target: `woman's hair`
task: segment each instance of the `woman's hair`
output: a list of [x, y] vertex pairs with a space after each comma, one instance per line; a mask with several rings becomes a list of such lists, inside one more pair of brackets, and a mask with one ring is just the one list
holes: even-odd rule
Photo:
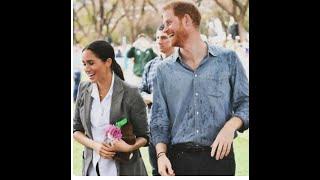
[[115, 58], [114, 49], [108, 42], [101, 40], [97, 40], [99, 41], [95, 41], [86, 46], [82, 51], [88, 50], [92, 51], [95, 55], [95, 56], [99, 58], [104, 62], [106, 62], [108, 58], [111, 58], [112, 60], [111, 68], [117, 76], [123, 80], [124, 80], [123, 72], [122, 71], [120, 65], [116, 62]]

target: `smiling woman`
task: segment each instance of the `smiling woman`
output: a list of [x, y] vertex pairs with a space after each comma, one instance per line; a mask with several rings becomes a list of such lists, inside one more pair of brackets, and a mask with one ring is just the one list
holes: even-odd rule
[[[75, 140], [84, 146], [83, 158], [82, 175], [86, 176], [123, 175], [147, 175], [146, 169], [140, 154], [139, 148], [147, 144], [148, 140], [147, 131], [147, 119], [145, 105], [139, 93], [137, 88], [132, 87], [125, 83], [122, 71], [120, 67], [114, 59], [114, 50], [112, 46], [105, 41], [95, 41], [83, 49], [82, 54], [82, 59], [85, 73], [89, 76], [90, 82], [82, 82], [79, 87], [79, 93], [77, 97], [73, 122], [73, 135]], [[117, 139], [111, 142], [107, 140], [106, 130], [109, 124], [116, 124], [118, 120], [123, 118], [127, 118], [128, 124], [132, 124], [132, 128], [136, 139], [135, 143], [129, 144], [122, 139]], [[121, 162], [114, 158], [123, 152], [126, 153], [133, 153], [132, 158], [127, 162]]]
[[[111, 73], [110, 68], [115, 72], [117, 76], [124, 80], [123, 72], [118, 64], [114, 59], [114, 57], [115, 57], [113, 48], [111, 45], [104, 41], [95, 41], [88, 46], [83, 49], [82, 61], [86, 72], [92, 82], [96, 82], [99, 80], [96, 78], [105, 78], [110, 77], [112, 76], [107, 76], [109, 72], [110, 73]], [[100, 81], [105, 81], [102, 79], [100, 79]]]

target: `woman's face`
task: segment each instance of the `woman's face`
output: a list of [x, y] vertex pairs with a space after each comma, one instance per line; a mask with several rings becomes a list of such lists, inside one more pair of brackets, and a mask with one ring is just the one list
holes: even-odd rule
[[109, 70], [110, 72], [111, 61], [112, 61], [109, 57], [107, 61], [103, 62], [100, 58], [96, 57], [94, 53], [90, 50], [85, 50], [82, 54], [82, 61], [84, 66], [84, 70], [85, 72], [88, 76], [91, 82], [95, 83], [99, 81], [103, 81], [107, 77], [108, 73]]

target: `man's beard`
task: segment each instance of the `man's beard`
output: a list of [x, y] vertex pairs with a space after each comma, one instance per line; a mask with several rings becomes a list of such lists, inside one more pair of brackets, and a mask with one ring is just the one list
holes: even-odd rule
[[173, 39], [171, 41], [171, 45], [174, 46], [178, 47], [182, 47], [185, 41], [186, 38], [187, 40], [188, 36], [188, 35], [186, 31], [182, 26], [182, 24], [180, 24], [180, 26], [178, 30], [176, 32]]

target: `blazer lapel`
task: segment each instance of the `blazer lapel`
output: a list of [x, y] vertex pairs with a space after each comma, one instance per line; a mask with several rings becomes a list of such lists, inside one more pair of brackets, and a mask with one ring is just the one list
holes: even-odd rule
[[110, 116], [110, 124], [115, 124], [116, 120], [118, 120], [118, 118], [122, 118], [123, 117], [119, 117], [123, 115], [121, 108], [122, 101], [123, 97], [124, 89], [123, 91], [123, 86], [120, 78], [116, 75], [115, 75], [113, 91], [111, 103]]
[[92, 89], [92, 84], [90, 84], [87, 89], [84, 99], [84, 106], [85, 104], [84, 108], [85, 120], [86, 124], [89, 134], [89, 135], [92, 139], [91, 123], [90, 118], [91, 110], [93, 99], [92, 95], [91, 97]]

